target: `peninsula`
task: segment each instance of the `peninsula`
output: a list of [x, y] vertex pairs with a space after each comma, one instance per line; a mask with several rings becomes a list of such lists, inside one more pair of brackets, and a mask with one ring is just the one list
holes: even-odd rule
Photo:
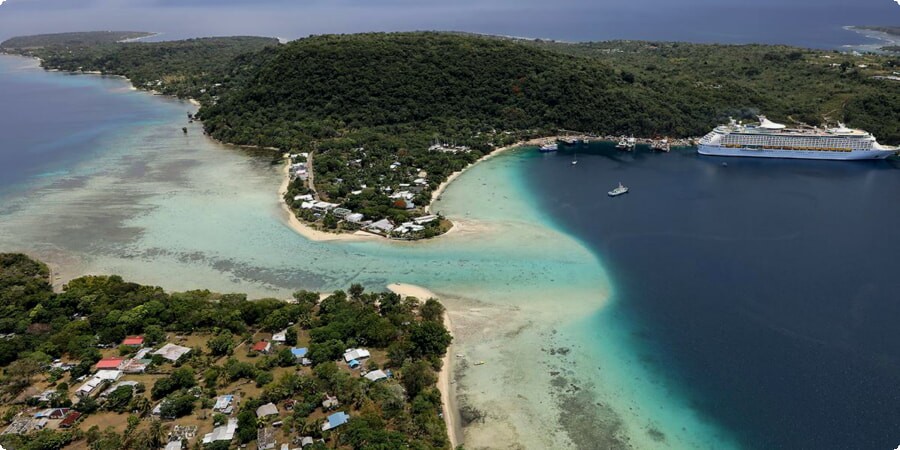
[[289, 180], [281, 194], [296, 223], [315, 232], [360, 232], [404, 239], [430, 238], [450, 230], [452, 224], [428, 208], [450, 177], [494, 151], [569, 130], [596, 136], [622, 135], [677, 138], [698, 137], [729, 118], [753, 118], [758, 112], [785, 123], [843, 122], [873, 132], [884, 144], [900, 144], [900, 124], [890, 119], [900, 114], [900, 84], [891, 80], [898, 61], [883, 55], [860, 55], [769, 45], [720, 45], [630, 41], [613, 41], [575, 44], [450, 33], [420, 32], [314, 36], [280, 45], [276, 39], [244, 37], [210, 38], [158, 43], [135, 42], [76, 45], [40, 38], [41, 46], [22, 46], [23, 37], [0, 43], [0, 51], [41, 58], [44, 68], [123, 75], [140, 88], [196, 100], [202, 106], [189, 120], [202, 120], [205, 132], [220, 142], [273, 149], [280, 164], [286, 154]]

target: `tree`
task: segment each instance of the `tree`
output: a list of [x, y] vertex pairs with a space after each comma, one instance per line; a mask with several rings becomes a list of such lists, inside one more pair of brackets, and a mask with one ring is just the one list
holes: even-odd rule
[[147, 343], [152, 344], [156, 344], [161, 343], [165, 341], [166, 335], [164, 331], [161, 326], [155, 325], [150, 325], [144, 328], [144, 338]]
[[133, 396], [133, 386], [121, 386], [108, 395], [104, 406], [107, 410], [119, 412], [126, 412]]
[[213, 337], [207, 342], [207, 346], [213, 356], [222, 356], [231, 354], [234, 348], [233, 335], [230, 330], [223, 330]]
[[422, 357], [428, 357], [435, 356], [442, 357], [445, 353], [452, 340], [448, 331], [444, 328], [443, 324], [431, 321], [426, 321], [414, 326], [410, 334], [410, 339], [413, 354]]
[[437, 379], [436, 375], [430, 366], [426, 361], [420, 360], [404, 365], [401, 372], [401, 381], [407, 392], [407, 394], [410, 399], [414, 398], [425, 389], [432, 386], [436, 383]]
[[285, 339], [285, 344], [291, 346], [296, 346], [298, 341], [298, 337], [296, 329], [293, 327], [289, 327], [286, 332]]
[[423, 319], [427, 321], [431, 321], [442, 322], [445, 309], [441, 303], [435, 299], [431, 298], [426, 301], [422, 306], [420, 312]]
[[256, 439], [257, 435], [258, 423], [255, 414], [252, 410], [242, 410], [237, 417], [238, 420], [236, 433], [237, 437], [241, 443], [247, 443]]
[[160, 410], [160, 417], [172, 419], [182, 417], [191, 414], [194, 408], [195, 398], [192, 394], [181, 394], [167, 397], [162, 403]]
[[364, 291], [364, 287], [360, 284], [354, 282], [348, 290], [349, 296], [355, 300], [359, 300], [362, 295]]

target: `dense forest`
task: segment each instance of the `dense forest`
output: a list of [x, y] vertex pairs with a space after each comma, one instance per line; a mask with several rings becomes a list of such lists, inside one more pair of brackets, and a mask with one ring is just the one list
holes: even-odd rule
[[124, 76], [130, 79], [136, 87], [182, 98], [193, 98], [204, 103], [213, 101], [218, 93], [226, 90], [229, 86], [258, 65], [253, 58], [263, 56], [265, 49], [278, 45], [277, 39], [257, 37], [232, 37], [191, 39], [180, 41], [152, 42], [132, 42], [104, 41], [91, 38], [95, 32], [40, 36], [37, 42], [45, 42], [43, 46], [33, 47], [32, 37], [10, 39], [0, 44], [0, 50], [21, 55], [39, 57], [46, 68], [77, 72], [81, 71]]
[[[170, 294], [159, 288], [127, 282], [116, 276], [90, 276], [70, 281], [62, 293], [52, 292], [47, 266], [20, 254], [0, 254], [0, 367], [4, 368], [0, 383], [0, 418], [6, 425], [34, 423], [32, 417], [45, 408], [69, 408], [82, 414], [73, 428], [50, 427], [0, 435], [0, 444], [16, 450], [52, 450], [72, 444], [93, 449], [159, 449], [175, 425], [194, 424], [202, 433], [225, 422], [230, 414], [238, 421], [234, 445], [256, 441], [261, 429], [276, 427], [279, 442], [303, 435], [317, 439], [312, 448], [449, 448], [448, 439], [440, 413], [441, 397], [435, 386], [436, 374], [451, 339], [443, 324], [443, 306], [435, 300], [404, 298], [392, 293], [367, 293], [358, 284], [320, 299], [319, 293], [296, 292], [292, 301], [265, 299], [251, 301], [239, 294], [216, 294], [206, 290]], [[72, 394], [101, 358], [132, 356], [137, 349], [121, 343], [129, 335], [141, 335], [149, 349], [171, 342], [182, 343], [192, 349], [172, 364], [155, 354], [144, 373], [124, 376], [137, 384], [116, 388], [106, 396], [77, 396]], [[233, 394], [241, 398], [234, 411], [213, 414], [210, 410], [218, 395]], [[321, 425], [326, 415], [338, 410], [349, 414], [350, 420], [336, 431], [323, 431]], [[348, 365], [342, 357], [347, 348], [368, 348], [372, 355], [357, 368]], [[267, 420], [253, 413], [268, 402], [278, 405], [278, 415]], [[271, 339], [275, 348], [270, 351], [255, 351], [250, 345]], [[389, 377], [373, 382], [360, 375], [381, 369]], [[303, 365], [292, 352], [291, 346], [308, 348]], [[283, 329], [284, 345], [276, 345], [272, 334]], [[228, 448], [229, 442], [217, 442], [206, 448]], [[331, 397], [336, 403], [326, 408], [321, 402]], [[160, 406], [159, 413], [150, 413], [154, 403]]]
[[93, 46], [103, 44], [112, 44], [152, 36], [154, 33], [129, 31], [96, 31], [92, 32], [77, 32], [46, 34], [16, 37], [7, 40], [0, 44], [0, 48], [9, 49], [34, 49], [51, 46], [66, 47], [78, 47]]
[[[314, 154], [315, 187], [301, 180], [292, 183], [288, 203], [306, 194], [364, 212], [367, 220], [404, 220], [430, 201], [430, 193], [450, 174], [498, 147], [529, 137], [553, 135], [561, 129], [606, 135], [697, 137], [731, 117], [751, 121], [760, 113], [783, 123], [843, 123], [870, 131], [884, 144], [900, 144], [900, 83], [883, 77], [897, 71], [897, 56], [863, 55], [767, 45], [726, 45], [661, 42], [615, 41], [576, 44], [470, 35], [462, 33], [417, 32], [314, 36], [281, 45], [263, 38], [220, 38], [158, 43], [133, 43], [72, 47], [53, 45], [38, 49], [6, 50], [41, 57], [48, 68], [95, 70], [129, 76], [137, 86], [200, 100], [202, 107], [198, 113], [208, 134], [224, 142]], [[388, 196], [424, 177], [424, 185], [407, 203]], [[304, 218], [330, 227], [326, 216]]]

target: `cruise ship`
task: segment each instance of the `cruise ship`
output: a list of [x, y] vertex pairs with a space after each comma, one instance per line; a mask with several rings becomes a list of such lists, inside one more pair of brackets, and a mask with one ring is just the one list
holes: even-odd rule
[[846, 128], [842, 123], [836, 128], [820, 128], [816, 127], [788, 128], [784, 125], [770, 121], [765, 116], [759, 116], [759, 125], [745, 125], [732, 119], [729, 124], [718, 126], [699, 141], [698, 153], [706, 155], [839, 160], [883, 159], [897, 153], [900, 148], [878, 145], [874, 136], [862, 130]]

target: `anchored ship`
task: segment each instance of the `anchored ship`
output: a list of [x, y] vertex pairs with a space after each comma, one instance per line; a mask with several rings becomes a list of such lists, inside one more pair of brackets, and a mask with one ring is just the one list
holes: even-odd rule
[[880, 145], [871, 134], [862, 130], [848, 128], [841, 123], [835, 128], [804, 127], [800, 128], [789, 128], [784, 125], [770, 121], [764, 116], [759, 116], [759, 125], [745, 125], [732, 119], [729, 124], [719, 126], [700, 140], [697, 153], [705, 155], [839, 160], [884, 159], [898, 152], [899, 148]]

